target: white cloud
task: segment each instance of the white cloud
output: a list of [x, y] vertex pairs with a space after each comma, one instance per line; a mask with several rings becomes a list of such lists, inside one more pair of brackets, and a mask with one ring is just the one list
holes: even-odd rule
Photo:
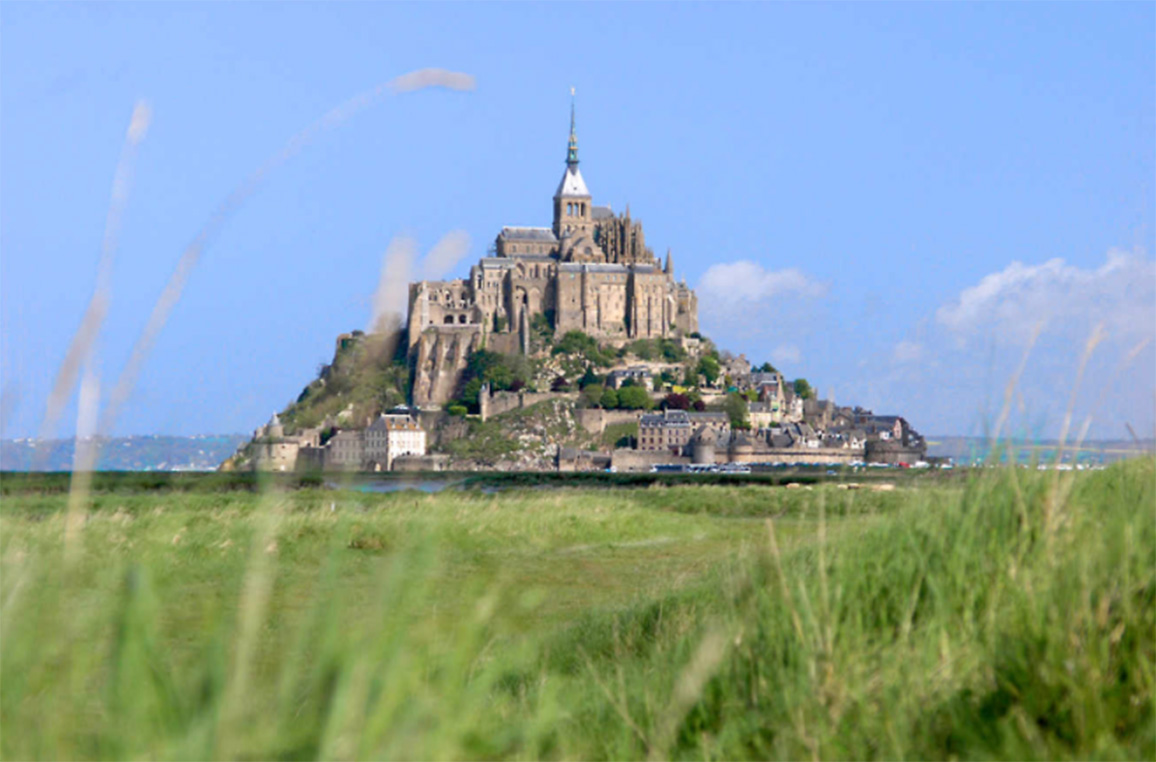
[[893, 352], [893, 360], [897, 363], [909, 363], [919, 361], [924, 356], [924, 348], [920, 343], [909, 340], [902, 340], [895, 345]]
[[796, 268], [780, 270], [768, 270], [753, 261], [744, 260], [735, 262], [712, 265], [703, 275], [697, 288], [701, 298], [752, 301], [762, 301], [784, 296], [820, 297], [827, 293], [826, 285], [815, 280]]
[[800, 362], [802, 356], [798, 347], [792, 344], [786, 344], [776, 347], [773, 351], [771, 357], [774, 364], [779, 367], [792, 365]]
[[1016, 342], [1025, 340], [1042, 320], [1047, 331], [1076, 328], [1084, 334], [1094, 325], [1102, 323], [1110, 335], [1121, 339], [1152, 334], [1156, 327], [1156, 261], [1145, 258], [1140, 252], [1108, 251], [1105, 263], [1097, 269], [1082, 269], [1057, 258], [1036, 266], [1013, 262], [1003, 270], [986, 276], [976, 285], [963, 290], [957, 298], [937, 311], [937, 322], [961, 337], [987, 333]]

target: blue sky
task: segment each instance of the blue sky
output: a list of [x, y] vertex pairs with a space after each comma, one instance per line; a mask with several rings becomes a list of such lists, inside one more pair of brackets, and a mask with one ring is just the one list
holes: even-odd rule
[[[206, 248], [114, 428], [119, 433], [203, 433], [250, 430], [294, 397], [331, 355], [336, 333], [367, 326], [384, 252], [395, 237], [410, 235], [426, 250], [453, 229], [467, 232], [471, 249], [453, 273], [461, 276], [504, 224], [549, 224], [551, 196], [563, 167], [571, 85], [577, 89], [581, 168], [596, 202], [631, 208], [658, 253], [672, 247], [677, 274], [699, 289], [705, 330], [721, 345], [777, 364], [844, 402], [905, 414], [925, 433], [979, 433], [996, 415], [1037, 320], [1046, 320], [1012, 401], [1015, 429], [1042, 436], [1059, 430], [1092, 326], [1106, 326], [1077, 394], [1077, 421], [1091, 413], [1096, 436], [1153, 435], [1156, 364], [1156, 282], [1153, 179], [1156, 159], [1156, 5], [1139, 3], [623, 4], [3, 3], [0, 10], [0, 304], [6, 436], [30, 436], [40, 427], [49, 388], [93, 291], [113, 176], [135, 102], [146, 98], [153, 118], [138, 153], [111, 275], [111, 302], [96, 360], [103, 390], [112, 387], [182, 251], [232, 190], [297, 132], [349, 97], [416, 68], [441, 67], [477, 77], [473, 93], [430, 90], [388, 97], [315, 140], [265, 179]], [[65, 434], [77, 423], [71, 405], [56, 433]]]

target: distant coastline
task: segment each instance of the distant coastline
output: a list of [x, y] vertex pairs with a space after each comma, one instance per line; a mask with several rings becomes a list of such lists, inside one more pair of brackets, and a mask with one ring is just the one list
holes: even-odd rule
[[[1091, 440], [1080, 443], [1078, 449], [1074, 440], [1070, 437], [1064, 446], [1061, 458], [1063, 462], [1074, 463], [1104, 464], [1131, 457], [1156, 452], [1156, 438], [1138, 439]], [[940, 435], [927, 437], [928, 456], [951, 458], [956, 464], [963, 465], [985, 461], [990, 457], [991, 443], [987, 437]], [[1006, 462], [1008, 458], [1007, 451], [1012, 451], [1019, 462], [1024, 463], [1034, 460], [1042, 462], [1055, 460], [1060, 441], [1053, 439], [1032, 440], [1021, 438], [1017, 439], [1001, 439], [997, 445], [1004, 450], [1002, 461]]]
[[[149, 435], [103, 438], [96, 470], [109, 471], [213, 471], [249, 437], [239, 434], [189, 436]], [[72, 466], [75, 438], [46, 440], [24, 439], [0, 439], [0, 471], [70, 471]]]

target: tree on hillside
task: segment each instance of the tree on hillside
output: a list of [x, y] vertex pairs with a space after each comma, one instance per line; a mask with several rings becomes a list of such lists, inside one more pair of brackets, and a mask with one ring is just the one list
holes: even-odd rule
[[686, 353], [680, 342], [670, 339], [659, 339], [659, 346], [663, 359], [670, 363], [681, 362], [686, 359]]
[[612, 409], [617, 408], [619, 403], [618, 394], [615, 389], [607, 387], [602, 392], [599, 402], [600, 406], [605, 409]]
[[758, 372], [777, 373], [777, 369], [769, 362], [765, 362], [755, 370]]
[[730, 420], [731, 429], [742, 430], [749, 429], [751, 427], [748, 414], [749, 410], [746, 398], [742, 394], [736, 393], [732, 393], [727, 395], [724, 405], [724, 410], [727, 414]]
[[706, 355], [701, 358], [698, 365], [697, 372], [704, 377], [709, 385], [713, 385], [719, 377], [721, 369], [719, 361], [714, 357], [710, 355]]
[[471, 410], [475, 411], [478, 410], [481, 387], [483, 383], [481, 379], [474, 377], [465, 383], [461, 396], [461, 402]]
[[600, 386], [602, 382], [602, 377], [595, 373], [593, 369], [588, 367], [578, 382], [580, 388], [585, 388], [591, 386]]
[[605, 389], [601, 385], [591, 384], [582, 387], [581, 398], [582, 402], [588, 407], [595, 407], [599, 406]]
[[689, 409], [691, 402], [689, 398], [685, 395], [677, 393], [670, 393], [662, 400], [662, 406], [664, 409], [685, 410]]
[[621, 388], [618, 393], [618, 407], [625, 409], [636, 410], [640, 409], [647, 410], [653, 408], [653, 401], [644, 387], [634, 386]]
[[808, 381], [804, 378], [799, 378], [794, 381], [793, 386], [796, 395], [804, 399], [810, 399], [814, 397], [814, 392]]

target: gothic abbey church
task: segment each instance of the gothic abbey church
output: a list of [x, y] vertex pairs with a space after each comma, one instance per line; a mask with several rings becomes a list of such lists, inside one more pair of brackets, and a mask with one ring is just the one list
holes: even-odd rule
[[580, 170], [572, 107], [566, 167], [553, 199], [552, 227], [504, 227], [498, 235], [492, 253], [471, 267], [469, 279], [418, 282], [410, 285], [408, 315], [409, 354], [414, 365], [413, 402], [419, 405], [440, 405], [452, 397], [469, 353], [483, 347], [508, 353], [529, 351], [531, 323], [536, 315], [544, 315], [557, 337], [575, 329], [609, 343], [689, 334], [698, 331], [697, 298], [687, 284], [675, 282], [670, 251], [663, 267], [646, 245], [641, 223], [631, 219], [629, 212], [616, 216], [609, 206], [594, 206]]

